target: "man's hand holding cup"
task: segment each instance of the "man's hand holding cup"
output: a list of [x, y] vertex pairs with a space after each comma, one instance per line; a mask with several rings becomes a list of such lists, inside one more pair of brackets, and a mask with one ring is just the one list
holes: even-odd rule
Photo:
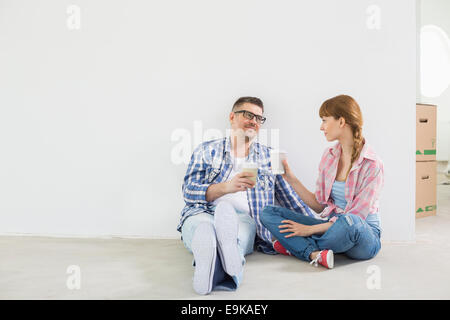
[[[227, 183], [227, 193], [234, 193], [240, 191], [244, 191], [248, 188], [252, 188], [255, 186], [256, 182], [256, 176], [251, 172], [245, 172], [245, 171], [237, 174], [229, 181]], [[254, 178], [255, 180], [251, 179]]]

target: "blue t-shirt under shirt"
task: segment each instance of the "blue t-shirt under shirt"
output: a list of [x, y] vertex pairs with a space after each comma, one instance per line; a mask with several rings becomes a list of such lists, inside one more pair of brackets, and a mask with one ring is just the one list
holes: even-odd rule
[[[339, 181], [335, 180], [332, 187], [331, 193], [331, 197], [333, 200], [336, 206], [344, 210], [347, 204], [347, 202], [345, 198], [345, 181]], [[376, 214], [369, 214], [366, 219], [365, 221], [372, 227], [376, 228], [377, 230], [381, 231], [380, 226], [379, 216], [378, 213], [374, 213]]]

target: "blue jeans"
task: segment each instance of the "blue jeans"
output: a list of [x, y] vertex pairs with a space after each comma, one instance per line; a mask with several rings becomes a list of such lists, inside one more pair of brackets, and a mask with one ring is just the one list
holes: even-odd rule
[[379, 228], [370, 225], [359, 216], [352, 214], [342, 214], [323, 235], [314, 235], [307, 237], [296, 236], [288, 238], [284, 237], [289, 233], [280, 233], [279, 225], [283, 224], [281, 220], [291, 220], [298, 223], [306, 225], [314, 225], [329, 222], [302, 215], [285, 208], [274, 206], [266, 206], [263, 211], [260, 218], [263, 224], [282, 245], [296, 257], [305, 261], [311, 261], [310, 254], [315, 251], [330, 249], [335, 253], [343, 253], [350, 258], [360, 260], [372, 259], [379, 251], [381, 247]]
[[[245, 262], [244, 256], [253, 253], [254, 244], [256, 233], [256, 225], [254, 220], [246, 213], [237, 212], [239, 220], [238, 243], [238, 247], [243, 263]], [[217, 252], [217, 256], [213, 282], [213, 290], [222, 290], [233, 291], [237, 289], [242, 281], [243, 273], [237, 276], [230, 277], [223, 269], [219, 254]], [[192, 253], [191, 245], [193, 236], [198, 225], [203, 222], [207, 222], [214, 225], [214, 216], [205, 212], [188, 217], [184, 222], [181, 230], [182, 240], [186, 248]], [[195, 266], [195, 261], [193, 263]]]

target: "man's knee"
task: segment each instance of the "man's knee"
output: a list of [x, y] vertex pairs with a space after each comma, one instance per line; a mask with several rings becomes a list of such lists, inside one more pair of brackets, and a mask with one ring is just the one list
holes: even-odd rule
[[213, 224], [213, 217], [210, 213], [202, 212], [188, 217], [184, 222], [181, 228], [181, 237], [184, 244], [186, 248], [190, 249], [190, 245], [191, 241], [196, 229], [199, 224], [205, 222]]
[[231, 203], [230, 203], [227, 201], [222, 201], [218, 203], [215, 209], [216, 210], [224, 210], [229, 211], [234, 210], [234, 208]]
[[238, 214], [239, 220], [239, 227], [252, 229], [256, 230], [256, 223], [253, 217], [246, 213], [240, 213]]
[[239, 236], [242, 237], [254, 238], [256, 234], [256, 224], [254, 223], [240, 222], [239, 225]]

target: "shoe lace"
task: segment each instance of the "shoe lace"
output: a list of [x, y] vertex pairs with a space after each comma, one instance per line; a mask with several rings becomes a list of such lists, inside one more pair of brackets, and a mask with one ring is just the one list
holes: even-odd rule
[[322, 259], [321, 260], [321, 255], [322, 251], [320, 251], [318, 255], [317, 254], [316, 258], [311, 261], [310, 264], [314, 264], [316, 268], [317, 266], [318, 268], [318, 263], [320, 263]]

